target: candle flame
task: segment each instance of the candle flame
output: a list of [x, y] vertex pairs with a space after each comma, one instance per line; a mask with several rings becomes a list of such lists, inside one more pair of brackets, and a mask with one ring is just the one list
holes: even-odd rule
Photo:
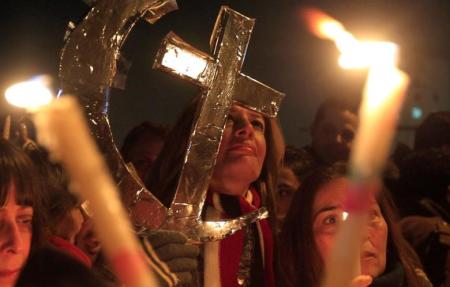
[[29, 110], [35, 110], [42, 106], [50, 103], [53, 99], [53, 95], [49, 87], [50, 83], [50, 78], [45, 76], [41, 76], [28, 81], [18, 83], [11, 86], [5, 91], [5, 97], [8, 102], [13, 105], [18, 107], [25, 108]]
[[317, 9], [313, 8], [307, 8], [302, 10], [302, 16], [312, 33], [321, 38], [333, 40], [338, 38], [345, 30], [342, 24], [337, 21], [330, 16], [323, 12]]
[[335, 45], [341, 53], [338, 62], [341, 67], [345, 69], [354, 69], [369, 68], [369, 75], [366, 87], [366, 91], [365, 104], [367, 109], [372, 110], [376, 109], [386, 102], [387, 98], [392, 96], [392, 91], [405, 81], [405, 77], [397, 67], [398, 46], [393, 43], [381, 41], [362, 41], [357, 39], [349, 32], [345, 28], [342, 24], [320, 10], [312, 8], [307, 8], [302, 11], [302, 15], [311, 31], [318, 37], [334, 41]]
[[319, 10], [312, 8], [308, 8], [303, 11], [303, 16], [307, 23], [310, 29], [316, 36], [334, 41], [338, 49], [341, 53], [339, 60], [339, 65], [343, 68], [347, 69], [368, 68], [375, 66], [388, 68], [395, 66], [397, 61], [397, 46], [391, 42], [361, 41], [357, 39], [349, 32], [345, 28], [341, 23]]

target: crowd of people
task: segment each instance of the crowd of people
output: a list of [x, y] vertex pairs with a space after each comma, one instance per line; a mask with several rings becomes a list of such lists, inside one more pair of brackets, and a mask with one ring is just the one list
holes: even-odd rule
[[[318, 287], [322, 282], [340, 224], [345, 220], [345, 202], [350, 183], [347, 173], [348, 161], [358, 123], [355, 103], [329, 99], [319, 107], [310, 129], [311, 143], [303, 147], [286, 146], [277, 120], [235, 104], [230, 109], [202, 215], [206, 221], [232, 218], [254, 211], [263, 206], [268, 207], [269, 217], [251, 224], [222, 240], [196, 245], [189, 243], [184, 235], [176, 231], [156, 230], [137, 234], [149, 260], [157, 262], [165, 274], [156, 272], [161, 286], [295, 286]], [[70, 192], [70, 180], [61, 166], [50, 161], [46, 151], [27, 136], [24, 141], [0, 140], [0, 286], [121, 286], [102, 252], [102, 244], [96, 236], [92, 221], [84, 203]], [[437, 112], [429, 115], [417, 129], [414, 148], [399, 145], [390, 158], [383, 176], [380, 192], [370, 195], [369, 214], [360, 248], [360, 273], [352, 282], [352, 287], [372, 286], [449, 287], [450, 253], [450, 112]], [[200, 98], [195, 98], [172, 128], [147, 122], [139, 124], [127, 135], [121, 150], [124, 160], [134, 168], [144, 184], [168, 207], [172, 201], [184, 161], [184, 157]]]

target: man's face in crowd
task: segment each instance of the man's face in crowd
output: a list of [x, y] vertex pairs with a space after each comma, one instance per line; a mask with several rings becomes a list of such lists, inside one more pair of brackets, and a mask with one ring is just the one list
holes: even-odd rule
[[133, 164], [138, 174], [143, 181], [145, 181], [151, 171], [151, 169], [163, 147], [164, 141], [163, 139], [157, 136], [150, 135], [146, 135], [141, 138], [134, 146], [129, 152], [129, 159]]
[[330, 164], [340, 160], [347, 160], [349, 156], [350, 151], [357, 125], [357, 116], [348, 110], [344, 110], [335, 108], [328, 108], [326, 111], [322, 119], [315, 123], [311, 129], [312, 145], [313, 150], [320, 158], [325, 163]]

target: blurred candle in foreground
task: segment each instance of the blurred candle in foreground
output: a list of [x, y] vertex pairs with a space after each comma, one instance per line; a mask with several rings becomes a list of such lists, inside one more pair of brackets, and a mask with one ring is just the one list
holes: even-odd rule
[[380, 188], [379, 177], [385, 165], [396, 128], [398, 119], [408, 84], [408, 76], [396, 67], [398, 49], [396, 45], [388, 42], [360, 41], [345, 29], [343, 25], [321, 11], [314, 9], [304, 9], [303, 15], [312, 31], [316, 36], [334, 41], [341, 54], [339, 60], [339, 65], [345, 69], [351, 69], [368, 68], [368, 76], [365, 86], [359, 113], [359, 126], [354, 140], [350, 157], [350, 176], [352, 181], [345, 208], [348, 213], [347, 219], [343, 223], [336, 236], [336, 242], [332, 252], [331, 258], [326, 268], [326, 274], [322, 286], [331, 287], [348, 287], [355, 276], [360, 274], [360, 253], [359, 248], [365, 228], [369, 196]]
[[352, 176], [358, 178], [365, 179], [377, 176], [384, 167], [395, 131], [401, 108], [409, 81], [407, 75], [396, 67], [398, 49], [396, 45], [390, 42], [360, 41], [344, 29], [343, 25], [321, 11], [314, 9], [305, 9], [304, 14], [312, 31], [319, 37], [334, 41], [341, 54], [339, 60], [339, 65], [345, 69], [353, 69], [368, 68], [369, 70], [359, 114], [359, 125], [353, 145], [350, 159]]
[[[98, 150], [94, 141], [90, 135], [88, 127], [81, 109], [74, 97], [65, 96], [53, 101], [51, 96], [49, 101], [47, 96], [52, 94], [43, 82], [32, 81], [33, 83], [26, 82], [15, 85], [8, 90], [7, 100], [12, 103], [28, 109], [33, 113], [33, 119], [37, 129], [38, 141], [48, 149], [52, 158], [61, 162], [70, 177], [71, 189], [81, 196], [84, 200], [88, 200], [92, 211], [96, 231], [103, 245], [104, 250], [119, 280], [126, 286], [146, 287], [157, 286], [156, 280], [145, 261], [143, 252], [135, 236], [131, 225], [122, 206], [117, 189]], [[31, 108], [26, 104], [32, 103]]]

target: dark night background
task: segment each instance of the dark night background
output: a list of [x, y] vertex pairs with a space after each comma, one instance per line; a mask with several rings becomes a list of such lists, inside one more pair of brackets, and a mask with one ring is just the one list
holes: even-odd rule
[[[332, 43], [317, 39], [307, 31], [297, 15], [300, 5], [310, 4], [325, 11], [340, 21], [357, 37], [392, 41], [398, 44], [402, 50], [401, 64], [403, 69], [411, 75], [412, 82], [403, 114], [400, 130], [404, 135], [404, 140], [408, 141], [413, 127], [430, 111], [450, 109], [450, 1], [446, 0], [340, 0], [297, 1], [289, 0], [238, 0], [234, 1], [192, 0], [178, 0], [179, 10], [166, 15], [153, 26], [143, 21], [135, 27], [123, 48], [123, 54], [132, 64], [128, 75], [126, 91], [114, 90], [111, 101], [110, 120], [116, 140], [120, 144], [125, 133], [133, 126], [143, 120], [172, 123], [184, 105], [196, 91], [196, 87], [151, 68], [153, 60], [162, 38], [171, 30], [198, 49], [208, 52], [209, 35], [221, 5], [227, 5], [247, 16], [256, 18], [256, 23], [243, 68], [244, 73], [287, 94], [281, 109], [280, 118], [288, 143], [300, 146], [309, 140], [307, 129], [320, 101], [328, 95], [347, 97], [361, 92], [365, 74], [361, 72], [345, 72], [336, 65], [338, 52]], [[60, 51], [68, 21], [80, 22], [90, 8], [81, 0], [44, 0], [15, 1], [3, 0], [1, 20], [0, 86], [1, 94], [10, 85], [38, 74], [50, 74], [56, 78]], [[18, 112], [5, 103], [2, 96], [0, 102], [1, 123], [7, 113]], [[420, 109], [420, 113], [411, 118], [411, 109]]]

